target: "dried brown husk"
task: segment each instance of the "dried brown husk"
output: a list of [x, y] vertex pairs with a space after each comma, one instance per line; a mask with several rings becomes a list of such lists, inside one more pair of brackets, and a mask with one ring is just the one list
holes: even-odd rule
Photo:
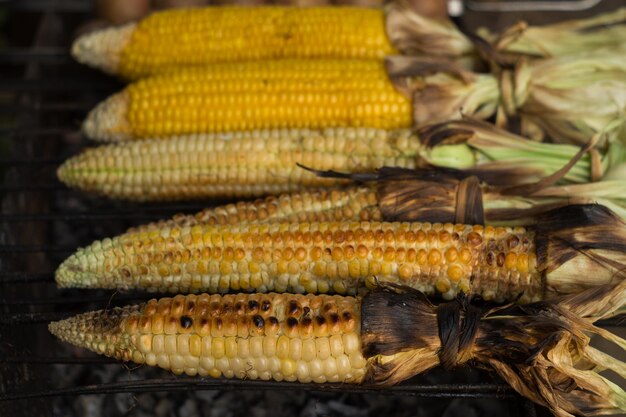
[[451, 61], [435, 57], [391, 56], [385, 60], [388, 75], [397, 90], [411, 100], [413, 105], [413, 117], [414, 123], [417, 127], [461, 118], [463, 114], [482, 119], [486, 119], [494, 115], [498, 107], [500, 95], [497, 81], [492, 75], [475, 73], [465, 69]]
[[521, 306], [512, 305], [490, 309], [476, 307], [462, 299], [438, 306], [432, 305], [423, 294], [413, 289], [398, 287], [386, 287], [365, 296], [362, 302], [362, 338], [363, 352], [368, 358], [369, 369], [364, 382], [379, 385], [392, 385], [440, 365], [448, 367], [470, 363], [474, 366], [495, 371], [520, 394], [549, 409], [558, 416], [615, 414], [626, 411], [626, 393], [616, 384], [599, 374], [606, 369], [611, 369], [626, 378], [626, 363], [588, 345], [592, 336], [602, 337], [626, 351], [626, 341], [607, 331], [592, 325], [595, 321], [615, 314], [626, 302], [626, 280], [618, 283], [601, 286], [574, 295]]
[[441, 57], [455, 61], [459, 65], [465, 68], [473, 68], [479, 66], [478, 55], [473, 44], [449, 19], [441, 19], [425, 16], [417, 11], [413, 5], [407, 0], [399, 0], [388, 3], [385, 8], [387, 37], [397, 50], [406, 55], [423, 55], [435, 57]]

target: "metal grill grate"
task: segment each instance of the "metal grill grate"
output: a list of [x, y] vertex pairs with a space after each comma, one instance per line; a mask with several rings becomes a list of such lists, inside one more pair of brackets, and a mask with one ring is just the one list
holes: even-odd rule
[[[0, 415], [33, 415], [72, 414], [62, 406], [80, 395], [94, 394], [166, 392], [203, 390], [307, 392], [308, 396], [321, 392], [329, 392], [346, 400], [346, 395], [356, 396], [350, 401], [359, 401], [377, 395], [389, 403], [403, 404], [401, 398], [418, 397], [448, 405], [451, 398], [491, 399], [512, 416], [535, 416], [535, 407], [518, 396], [504, 383], [478, 371], [466, 371], [455, 374], [436, 372], [382, 392], [373, 388], [361, 387], [222, 380], [171, 376], [159, 370], [129, 369], [126, 378], [76, 384], [65, 378], [71, 366], [87, 374], [85, 381], [111, 367], [122, 368], [119, 362], [74, 349], [54, 339], [46, 330], [46, 323], [83, 311], [146, 300], [147, 294], [98, 291], [58, 290], [53, 283], [54, 269], [71, 251], [96, 239], [120, 233], [129, 227], [182, 212], [195, 212], [216, 201], [185, 204], [138, 204], [120, 203], [92, 197], [67, 189], [55, 179], [55, 169], [59, 163], [85, 146], [87, 141], [79, 134], [79, 122], [95, 103], [120, 87], [118, 82], [75, 64], [66, 52], [70, 36], [90, 10], [88, 1], [23, 1], [8, 6], [12, 24], [8, 24], [7, 31], [13, 42], [9, 48], [0, 51], [0, 172], [1, 213], [0, 225]], [[60, 406], [46, 397], [64, 398]], [[439, 405], [431, 410], [444, 410], [431, 415], [443, 414], [446, 408]]]

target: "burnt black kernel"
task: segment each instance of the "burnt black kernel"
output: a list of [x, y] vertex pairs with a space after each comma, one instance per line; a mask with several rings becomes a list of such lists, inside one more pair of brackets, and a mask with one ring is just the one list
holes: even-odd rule
[[489, 252], [486, 257], [486, 263], [491, 266], [492, 265], [494, 264], [495, 260], [495, 254], [494, 256], [493, 252]]
[[288, 319], [287, 317], [286, 323], [288, 328], [292, 329], [298, 326], [298, 321], [297, 319], [293, 317], [289, 317]]
[[187, 308], [186, 308], [188, 313], [193, 313], [195, 309], [195, 303], [193, 301], [189, 301], [187, 304]]
[[226, 304], [223, 304], [221, 309], [222, 313], [226, 313], [225, 314], [230, 312], [233, 311], [233, 307], [232, 304], [224, 303]]
[[337, 313], [333, 313], [328, 316], [328, 319], [331, 324], [337, 324], [340, 320], [339, 316]]
[[315, 320], [318, 325], [322, 325], [326, 323], [326, 319], [322, 316], [317, 316], [316, 315]]
[[277, 318], [273, 316], [271, 316], [266, 320], [273, 326], [278, 325], [279, 322]]
[[180, 324], [182, 328], [186, 329], [190, 328], [193, 324], [193, 319], [190, 317], [185, 315], [180, 317]]
[[263, 300], [261, 304], [261, 310], [264, 311], [269, 311], [271, 308], [271, 303], [267, 300]]
[[348, 321], [352, 319], [352, 314], [350, 312], [346, 311], [342, 313], [342, 316], [344, 321]]
[[311, 309], [307, 306], [306, 305], [303, 309], [303, 314], [304, 316], [308, 316], [309, 312], [310, 314]]
[[307, 327], [311, 325], [312, 323], [312, 319], [309, 317], [305, 317], [301, 319], [301, 324], [303, 327]]
[[500, 252], [497, 256], [497, 265], [501, 267], [502, 266], [503, 266], [505, 261], [505, 257], [504, 253]]
[[518, 246], [520, 242], [520, 240], [517, 236], [513, 235], [507, 239], [507, 241], [509, 248], [514, 248]]
[[259, 308], [259, 303], [255, 300], [249, 300], [248, 303], [248, 309], [251, 311], [257, 311]]
[[252, 317], [252, 321], [254, 325], [257, 329], [263, 329], [263, 328], [265, 324], [265, 320], [259, 315], [255, 315]]
[[289, 302], [288, 309], [288, 314], [291, 315], [297, 315], [300, 311], [300, 307], [296, 300], [292, 300]]

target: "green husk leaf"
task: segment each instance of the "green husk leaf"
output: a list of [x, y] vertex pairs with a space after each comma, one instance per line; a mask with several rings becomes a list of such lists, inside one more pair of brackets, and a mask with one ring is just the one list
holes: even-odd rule
[[583, 144], [592, 136], [600, 132], [608, 132], [618, 129], [626, 117], [626, 49], [626, 45], [619, 48], [590, 51], [570, 56], [532, 62], [525, 71], [530, 72], [526, 83], [518, 83], [515, 87], [516, 92], [525, 90], [525, 101], [517, 103], [519, 117], [528, 119], [540, 127], [555, 141]]
[[615, 11], [585, 19], [571, 20], [543, 26], [529, 26], [523, 22], [513, 26], [499, 35], [490, 34], [487, 29], [481, 29], [480, 35], [491, 41], [495, 49], [502, 52], [521, 54], [541, 58], [569, 55], [578, 53], [582, 50], [593, 50], [599, 48], [612, 48], [626, 44], [626, 8], [622, 8]]
[[[466, 145], [474, 154], [473, 173], [495, 171], [502, 169], [520, 170], [526, 173], [525, 177], [519, 178], [519, 182], [525, 183], [538, 180], [559, 170], [573, 158], [580, 149], [575, 145], [544, 143], [531, 141], [482, 121], [471, 118], [465, 118], [461, 120], [427, 126], [419, 130], [419, 136], [424, 145], [433, 152], [443, 146], [455, 146]], [[626, 163], [626, 142], [611, 140], [606, 143], [604, 153], [600, 153], [600, 169], [602, 173], [611, 171], [615, 167]], [[563, 177], [558, 183], [584, 183], [593, 179], [592, 154], [585, 154]], [[461, 169], [469, 169], [469, 165], [442, 164], [438, 161], [425, 156], [426, 160], [437, 166], [453, 167]], [[495, 181], [490, 181], [491, 185], [503, 184], [499, 177], [495, 176]], [[445, 149], [440, 149], [438, 156], [443, 153]]]
[[430, 124], [459, 119], [464, 115], [480, 119], [486, 119], [496, 115], [498, 125], [520, 126], [523, 134], [534, 137], [547, 135], [556, 142], [582, 144], [598, 133], [608, 134], [607, 138], [614, 136], [626, 119], [626, 49], [625, 45], [618, 48], [587, 51], [574, 55], [534, 61], [519, 60], [514, 67], [497, 70], [494, 75], [472, 73], [462, 69], [452, 63], [423, 58], [405, 57], [388, 57], [386, 62], [389, 76], [397, 90], [413, 101], [413, 120], [418, 128]]

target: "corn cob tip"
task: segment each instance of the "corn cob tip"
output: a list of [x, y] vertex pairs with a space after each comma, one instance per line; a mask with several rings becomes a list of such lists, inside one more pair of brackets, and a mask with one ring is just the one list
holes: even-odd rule
[[78, 263], [74, 261], [75, 255], [72, 255], [61, 264], [57, 269], [55, 273], [55, 280], [57, 284], [60, 288], [72, 287], [79, 283], [78, 275], [83, 275], [85, 271]]
[[131, 339], [121, 334], [125, 320], [129, 315], [143, 307], [143, 304], [120, 308], [116, 307], [111, 309], [89, 312], [70, 317], [62, 320], [50, 323], [47, 328], [54, 336], [65, 342], [94, 351], [94, 352], [124, 360], [130, 360]]
[[78, 62], [101, 70], [109, 74], [116, 74], [119, 68], [122, 52], [130, 40], [132, 34], [136, 27], [136, 23], [128, 23], [126, 25], [99, 30], [85, 34], [77, 38], [72, 45], [71, 54]]
[[71, 168], [73, 164], [74, 157], [66, 160], [57, 168], [56, 174], [59, 181], [69, 186], [72, 186], [74, 181], [73, 180], [72, 170]]
[[99, 141], [119, 141], [131, 139], [133, 137], [131, 129], [127, 119], [127, 114], [130, 98], [126, 90], [111, 96], [96, 106], [88, 115], [82, 126], [83, 133], [90, 138]]
[[[90, 270], [86, 263], [87, 258], [83, 249], [79, 249], [78, 251], [66, 259], [57, 269], [55, 273], [55, 280], [59, 288], [89, 288], [94, 286], [98, 281], [103, 279], [106, 281], [105, 277], [97, 274]], [[117, 283], [118, 286], [124, 286], [124, 283]]]

